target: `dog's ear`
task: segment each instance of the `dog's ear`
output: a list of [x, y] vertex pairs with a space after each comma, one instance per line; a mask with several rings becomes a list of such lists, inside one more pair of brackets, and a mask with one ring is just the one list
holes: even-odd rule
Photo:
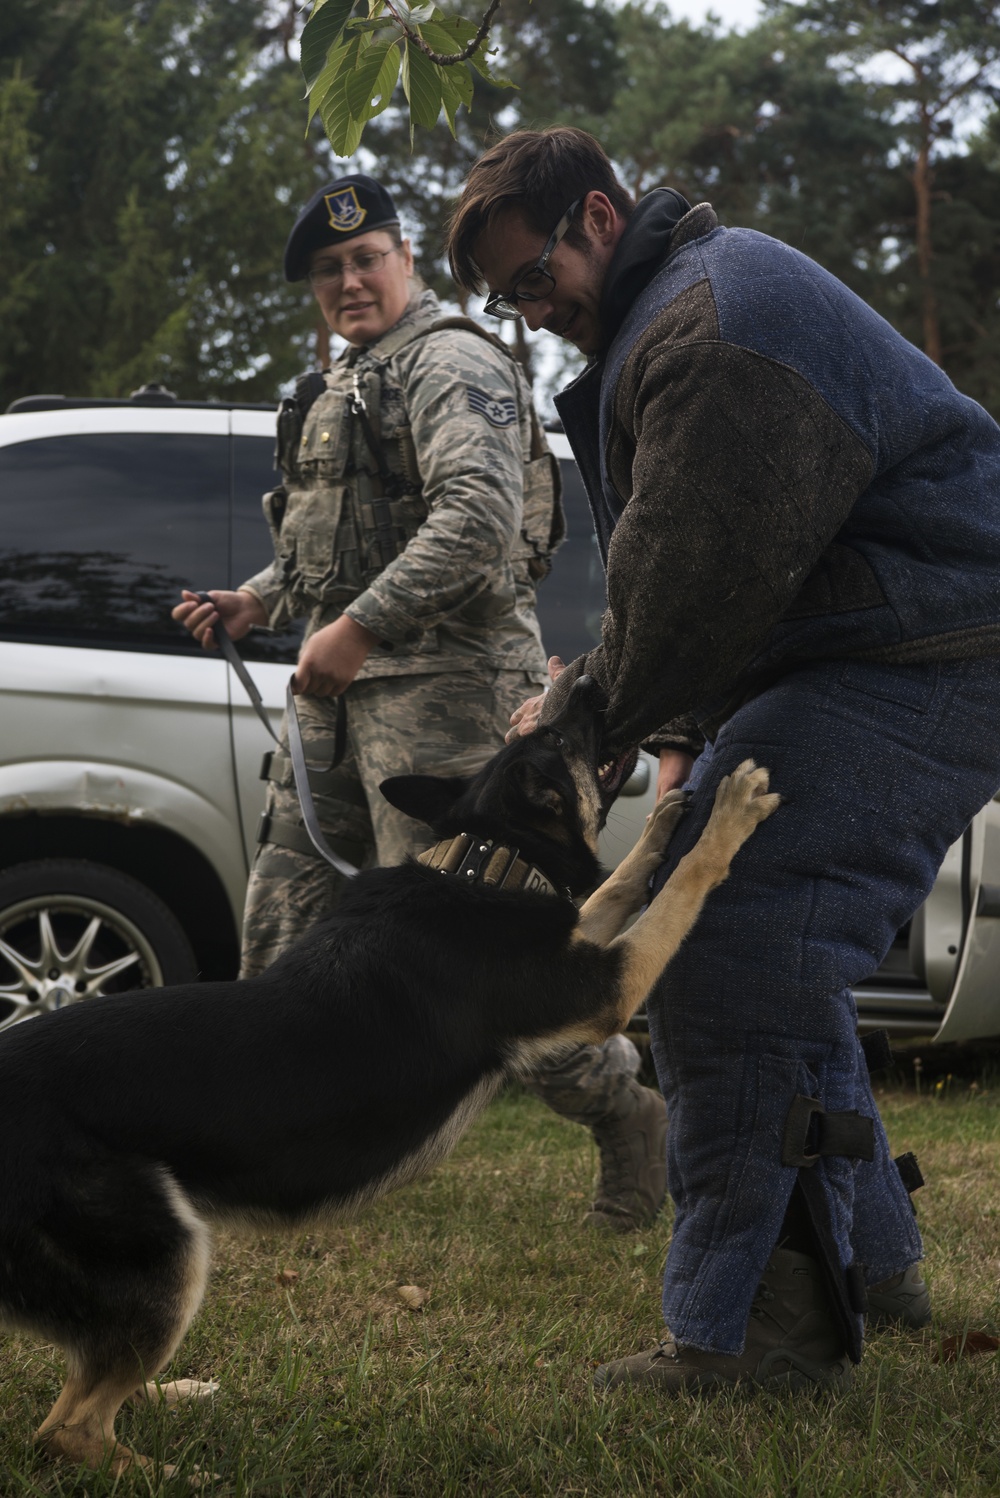
[[557, 787], [557, 783], [529, 760], [516, 760], [508, 766], [504, 779], [504, 799], [509, 805], [512, 798], [528, 803], [532, 808], [546, 811], [557, 816], [563, 815], [565, 810], [562, 796]]
[[470, 781], [462, 777], [438, 777], [414, 774], [391, 777], [381, 782], [379, 789], [388, 802], [406, 814], [432, 827], [450, 812], [453, 806], [468, 788]]

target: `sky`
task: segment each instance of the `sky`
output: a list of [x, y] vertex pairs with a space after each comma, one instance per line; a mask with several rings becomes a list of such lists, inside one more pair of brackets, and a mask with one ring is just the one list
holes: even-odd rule
[[745, 31], [753, 26], [760, 16], [760, 6], [756, 0], [667, 0], [669, 8], [676, 19], [685, 19], [698, 24], [704, 23], [710, 11], [722, 21], [724, 29]]

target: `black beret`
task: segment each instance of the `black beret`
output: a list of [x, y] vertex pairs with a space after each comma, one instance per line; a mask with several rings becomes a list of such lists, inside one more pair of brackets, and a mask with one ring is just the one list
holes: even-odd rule
[[299, 215], [287, 241], [284, 257], [284, 273], [288, 282], [303, 280], [307, 273], [311, 254], [318, 248], [344, 242], [360, 234], [399, 223], [398, 214], [389, 192], [372, 178], [363, 174], [350, 174], [329, 183], [316, 193]]

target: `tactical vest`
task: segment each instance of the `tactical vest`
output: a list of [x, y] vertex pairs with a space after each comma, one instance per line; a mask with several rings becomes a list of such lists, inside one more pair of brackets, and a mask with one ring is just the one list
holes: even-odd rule
[[411, 541], [428, 516], [415, 448], [404, 408], [383, 410], [383, 374], [400, 351], [419, 338], [439, 331], [464, 330], [488, 341], [514, 364], [520, 418], [526, 409], [531, 431], [526, 452], [522, 431], [523, 511], [521, 531], [510, 556], [514, 571], [537, 583], [549, 573], [552, 555], [566, 534], [558, 464], [547, 446], [521, 370], [510, 349], [501, 340], [464, 317], [451, 317], [403, 327], [379, 341], [374, 367], [359, 371], [351, 360], [339, 361], [330, 372], [300, 376], [294, 396], [283, 401], [279, 410], [276, 461], [285, 483], [263, 497], [264, 510], [289, 594], [303, 607], [347, 607]]

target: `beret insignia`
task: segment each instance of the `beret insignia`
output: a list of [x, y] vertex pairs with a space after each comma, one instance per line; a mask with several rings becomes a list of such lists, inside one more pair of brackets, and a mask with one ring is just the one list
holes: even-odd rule
[[356, 231], [367, 216], [367, 210], [361, 207], [354, 187], [350, 186], [334, 193], [323, 194], [328, 211], [330, 226], [339, 232], [347, 233]]

